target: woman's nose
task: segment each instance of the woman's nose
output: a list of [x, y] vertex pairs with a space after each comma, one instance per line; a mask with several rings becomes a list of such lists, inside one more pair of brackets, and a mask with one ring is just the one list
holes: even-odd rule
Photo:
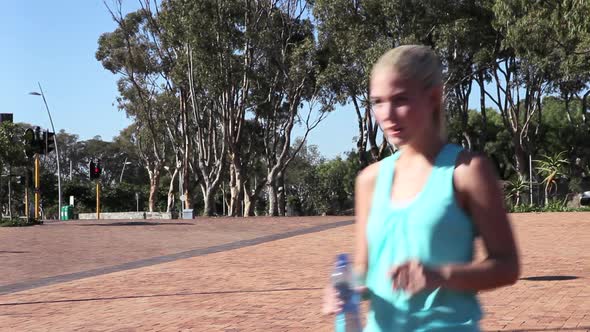
[[391, 121], [392, 122], [397, 122], [398, 116], [398, 112], [397, 108], [394, 103], [388, 103], [387, 108], [387, 119]]

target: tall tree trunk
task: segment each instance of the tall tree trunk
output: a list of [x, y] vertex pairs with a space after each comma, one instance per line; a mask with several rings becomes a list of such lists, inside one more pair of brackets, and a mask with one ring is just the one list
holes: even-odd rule
[[357, 149], [358, 157], [361, 167], [361, 169], [368, 165], [367, 157], [365, 153], [367, 144], [366, 136], [366, 116], [362, 115], [360, 106], [357, 100], [357, 97], [353, 95], [351, 98], [353, 102], [354, 108], [357, 115], [358, 126]]
[[242, 165], [239, 155], [235, 153], [230, 153], [230, 159], [231, 163], [230, 170], [230, 191], [231, 195], [230, 202], [230, 206], [228, 215], [234, 217], [239, 216], [243, 198], [242, 195], [243, 182]]
[[472, 81], [470, 80], [468, 84], [462, 83], [457, 85], [455, 90], [460, 102], [460, 109], [461, 127], [462, 135], [465, 140], [464, 144], [466, 149], [472, 150], [472, 140], [469, 134], [468, 128], [469, 112], [468, 102], [472, 87]]
[[[183, 151], [182, 170], [183, 194], [185, 198], [184, 203], [185, 208], [191, 209], [193, 205], [190, 190], [190, 179], [189, 174], [190, 172], [189, 161], [191, 157], [191, 148], [190, 139], [188, 133], [189, 124], [188, 126], [187, 106], [185, 102], [183, 112], [181, 113], [183, 130], [183, 144], [184, 148]], [[186, 98], [183, 99], [186, 100]]]
[[216, 211], [214, 201], [215, 191], [212, 187], [208, 188], [203, 184], [201, 184], [201, 189], [203, 196], [204, 208], [203, 215], [206, 216], [212, 216], [214, 215]]
[[516, 170], [519, 176], [523, 180], [527, 178], [527, 172], [528, 168], [527, 161], [527, 157], [528, 155], [524, 146], [520, 141], [520, 133], [513, 135], [514, 152], [515, 166]]
[[248, 187], [247, 183], [245, 183], [244, 190], [244, 217], [249, 217], [254, 215], [254, 208], [256, 197], [251, 191]]
[[149, 203], [148, 208], [149, 208], [149, 212], [155, 212], [156, 200], [157, 193], [159, 188], [160, 176], [160, 172], [159, 168], [155, 168], [157, 169], [148, 170], [149, 174], [150, 182]]
[[251, 184], [249, 180], [245, 181], [244, 196], [245, 204], [244, 217], [258, 215], [256, 209], [256, 205], [258, 202], [260, 194], [265, 187], [265, 182], [257, 183], [255, 176], [253, 185], [252, 183], [253, 190], [249, 188]]
[[472, 150], [472, 143], [470, 135], [466, 132], [468, 131], [463, 131], [462, 136], [463, 136], [465, 140], [465, 146], [463, 147], [469, 150]]
[[482, 71], [478, 75], [477, 80], [480, 90], [480, 110], [482, 118], [482, 129], [480, 133], [480, 140], [481, 150], [484, 151], [485, 146], [487, 139], [487, 118], [486, 107], [485, 92], [485, 88], [484, 75]]
[[383, 145], [377, 145], [377, 135], [379, 127], [377, 121], [372, 119], [371, 112], [368, 108], [365, 111], [365, 121], [367, 137], [370, 147], [370, 153], [372, 162], [375, 162], [381, 160], [384, 152]]
[[573, 120], [571, 114], [570, 107], [570, 103], [571, 95], [568, 93], [567, 93], [563, 96], [564, 98], [566, 114], [568, 121], [571, 127], [572, 126], [574, 125]]
[[281, 216], [285, 216], [286, 199], [285, 184], [284, 177], [284, 173], [282, 172], [281, 171], [277, 177], [277, 205], [278, 215]]
[[278, 211], [277, 206], [277, 197], [276, 184], [274, 183], [268, 183], [267, 185], [268, 201], [268, 210], [267, 212], [268, 216], [277, 216]]
[[590, 95], [590, 90], [588, 90], [584, 95], [582, 98], [582, 116], [584, 124], [587, 124], [588, 122], [588, 112], [590, 111], [588, 105], [589, 107], [588, 99]]
[[175, 202], [174, 185], [177, 176], [179, 171], [179, 167], [177, 167], [171, 175], [171, 179], [170, 180], [168, 193], [167, 208], [166, 212], [169, 213], [171, 212]]

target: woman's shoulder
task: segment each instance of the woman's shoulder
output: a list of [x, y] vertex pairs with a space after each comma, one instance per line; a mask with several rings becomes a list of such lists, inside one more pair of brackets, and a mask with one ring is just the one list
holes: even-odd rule
[[382, 167], [392, 167], [392, 163], [398, 156], [398, 152], [395, 153], [379, 161], [373, 163], [367, 166], [363, 169], [357, 174], [355, 184], [357, 189], [362, 189], [373, 192], [372, 191], [381, 172]]
[[379, 161], [373, 163], [367, 166], [358, 173], [356, 177], [356, 186], [359, 187], [372, 188], [375, 184], [379, 175], [381, 167], [389, 161], [396, 159], [397, 155], [393, 153], [393, 155], [387, 157]]
[[476, 189], [478, 185], [485, 184], [494, 184], [499, 185], [499, 181], [495, 167], [489, 158], [485, 154], [464, 149], [459, 154], [456, 161], [454, 176], [456, 186], [464, 190], [468, 191]]
[[384, 161], [380, 161], [371, 164], [362, 169], [356, 176], [356, 184], [357, 188], [365, 188], [374, 186], [379, 173], [380, 166]]
[[479, 197], [482, 191], [491, 189], [495, 192], [500, 192], [501, 184], [496, 173], [495, 167], [488, 157], [484, 154], [463, 149], [457, 157], [455, 168], [453, 175], [453, 183], [457, 200], [462, 208], [467, 211], [470, 211], [471, 202]]

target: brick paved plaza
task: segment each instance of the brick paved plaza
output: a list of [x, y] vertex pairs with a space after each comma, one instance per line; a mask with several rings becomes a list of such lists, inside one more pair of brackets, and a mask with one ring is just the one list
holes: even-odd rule
[[[191, 221], [109, 221], [61, 222], [26, 228], [0, 228], [0, 331], [331, 331], [332, 320], [320, 314], [322, 287], [326, 284], [332, 259], [337, 252], [351, 252], [353, 231], [350, 217], [299, 218], [203, 219]], [[486, 315], [481, 327], [486, 331], [590, 331], [590, 213], [546, 213], [512, 215], [524, 265], [521, 279], [515, 286], [481, 294], [481, 299]]]

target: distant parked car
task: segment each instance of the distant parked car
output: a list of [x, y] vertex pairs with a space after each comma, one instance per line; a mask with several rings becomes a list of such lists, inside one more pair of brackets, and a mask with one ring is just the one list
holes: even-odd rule
[[587, 192], [583, 192], [580, 199], [580, 205], [585, 206], [589, 206], [590, 204], [590, 191], [585, 191]]

